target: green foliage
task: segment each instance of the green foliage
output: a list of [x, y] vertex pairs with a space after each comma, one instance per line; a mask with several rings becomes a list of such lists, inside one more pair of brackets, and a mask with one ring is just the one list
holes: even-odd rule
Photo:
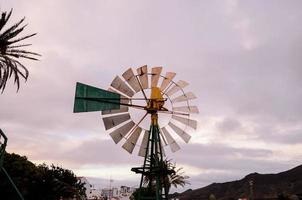
[[[32, 200], [50, 200], [59, 199], [61, 196], [65, 199], [75, 197], [85, 196], [85, 192], [84, 183], [80, 183], [75, 176], [72, 171], [53, 165], [49, 166], [45, 164], [39, 165], [37, 166], [29, 161], [28, 161], [26, 157], [15, 154], [6, 153], [4, 161], [4, 166], [10, 175], [14, 182], [21, 192], [25, 199]], [[18, 198], [15, 192], [12, 187], [9, 183], [5, 178], [3, 174], [0, 174], [1, 179], [0, 184], [1, 198], [14, 200]]]
[[[166, 173], [164, 173], [162, 174], [161, 179], [162, 186], [163, 186], [166, 193], [168, 194], [172, 186], [176, 188], [179, 186], [183, 187], [188, 184], [190, 184], [188, 180], [189, 178], [190, 177], [185, 175], [182, 167], [178, 168], [176, 165], [176, 163], [172, 163], [171, 160], [166, 159], [159, 164], [162, 166], [162, 171]], [[149, 181], [150, 181], [148, 177], [146, 176], [145, 175], [144, 184], [147, 185], [148, 185]], [[155, 187], [154, 183], [153, 185], [152, 183], [152, 187]]]
[[190, 184], [188, 180], [189, 178], [189, 176], [185, 175], [182, 167], [178, 168], [177, 169], [176, 163], [173, 163], [169, 160], [165, 160], [165, 161], [167, 168], [168, 169], [176, 171], [167, 177], [168, 179], [168, 183], [170, 183], [170, 186], [174, 186], [176, 189], [179, 186], [183, 187], [188, 184]]
[[23, 49], [23, 47], [29, 46], [32, 44], [19, 44], [19, 42], [23, 41], [37, 34], [36, 33], [24, 36], [19, 37], [19, 34], [22, 33], [26, 26], [21, 24], [24, 22], [25, 18], [21, 19], [21, 20], [10, 27], [4, 30], [5, 26], [9, 20], [12, 14], [12, 10], [9, 12], [2, 12], [0, 19], [0, 90], [4, 91], [8, 80], [12, 75], [14, 78], [14, 82], [17, 86], [18, 90], [20, 86], [20, 76], [26, 80], [27, 80], [29, 73], [26, 67], [21, 63], [19, 59], [22, 58], [26, 59], [37, 60], [36, 56], [40, 56], [39, 54], [29, 51]]

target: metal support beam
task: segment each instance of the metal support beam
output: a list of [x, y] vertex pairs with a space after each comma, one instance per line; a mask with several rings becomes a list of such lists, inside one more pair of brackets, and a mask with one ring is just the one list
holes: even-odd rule
[[3, 165], [4, 165], [4, 160], [5, 150], [7, 143], [8, 139], [1, 129], [0, 130], [0, 172], [3, 172], [5, 176], [12, 186], [20, 199], [23, 200], [24, 200], [23, 196], [22, 195], [15, 184], [14, 183], [12, 179], [9, 175], [7, 171], [5, 169]]

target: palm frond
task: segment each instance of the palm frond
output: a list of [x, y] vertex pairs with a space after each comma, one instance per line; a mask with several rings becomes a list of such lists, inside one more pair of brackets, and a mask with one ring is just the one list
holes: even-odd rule
[[15, 37], [24, 30], [24, 28], [28, 25], [25, 25], [20, 28], [13, 31], [11, 31], [3, 38], [6, 40], [8, 40]]
[[14, 45], [8, 46], [7, 50], [8, 49], [11, 49], [23, 47], [30, 46], [33, 44], [21, 44], [19, 45]]
[[33, 60], [38, 60], [38, 59], [34, 57], [28, 56], [25, 54], [10, 53], [7, 53], [8, 56], [11, 56], [17, 58], [25, 58]]
[[0, 25], [0, 32], [5, 25], [9, 19], [12, 13], [12, 9], [13, 10], [12, 8], [9, 13], [7, 14], [9, 15], [5, 15], [8, 13], [4, 12], [1, 14]]
[[9, 41], [8, 44], [9, 45], [13, 44], [26, 39], [32, 37], [36, 35], [38, 33], [33, 33], [35, 34], [31, 34], [17, 39], [12, 41]]
[[23, 49], [21, 48], [29, 46], [32, 44], [15, 44], [26, 39], [34, 36], [36, 33], [16, 38], [26, 27], [28, 25], [22, 25], [25, 19], [25, 17], [1, 33], [1, 32], [7, 23], [10, 18], [12, 14], [12, 8], [9, 13], [2, 12], [0, 20], [0, 90], [3, 92], [6, 86], [7, 81], [12, 77], [13, 77], [14, 82], [17, 86], [17, 92], [20, 87], [20, 78], [22, 78], [26, 81], [28, 79], [29, 73], [28, 69], [21, 63], [19, 59], [23, 59], [38, 60], [37, 56], [41, 56], [40, 54]]
[[4, 59], [0, 59], [0, 67], [1, 67], [3, 72], [1, 75], [0, 88], [2, 88], [2, 93], [5, 88], [8, 80], [13, 74], [14, 77], [14, 82], [17, 86], [17, 91], [19, 90], [20, 86], [20, 75], [23, 79], [27, 80], [29, 73], [26, 67], [18, 61], [9, 57], [5, 56]]
[[24, 50], [16, 49], [11, 49], [7, 50], [7, 53], [11, 53], [24, 54], [29, 54], [38, 56], [42, 56], [40, 54], [33, 52]]
[[[10, 39], [12, 37], [7, 37], [15, 33], [15, 31], [14, 31], [25, 19], [25, 17], [23, 18], [17, 23], [12, 26], [2, 33], [0, 37], [0, 40]], [[19, 28], [22, 29], [21, 31], [25, 28], [23, 27]], [[15, 30], [17, 31], [20, 29]]]

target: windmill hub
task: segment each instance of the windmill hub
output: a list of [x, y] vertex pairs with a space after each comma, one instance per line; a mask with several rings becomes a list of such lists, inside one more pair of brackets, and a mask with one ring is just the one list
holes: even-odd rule
[[161, 90], [157, 87], [152, 87], [151, 92], [151, 96], [150, 100], [149, 100], [146, 108], [147, 112], [151, 114], [152, 115], [157, 116], [157, 112], [160, 110], [166, 110], [163, 106], [165, 102], [165, 100], [162, 95], [161, 92]]

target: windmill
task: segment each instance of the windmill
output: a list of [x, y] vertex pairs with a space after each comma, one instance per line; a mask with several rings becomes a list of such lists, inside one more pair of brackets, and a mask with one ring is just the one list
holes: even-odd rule
[[[77, 83], [76, 88], [74, 111], [75, 113], [80, 112], [101, 111], [105, 129], [117, 145], [122, 143], [121, 147], [131, 154], [132, 154], [135, 148], [138, 150], [138, 155], [144, 157], [144, 162], [142, 167], [137, 167], [130, 169], [136, 173], [141, 174], [140, 191], [144, 188], [146, 193], [139, 192], [139, 200], [152, 199], [159, 200], [168, 199], [168, 194], [163, 189], [166, 183], [160, 178], [174, 172], [163, 167], [163, 160], [165, 155], [164, 146], [169, 146], [172, 152], [177, 152], [180, 148], [177, 142], [179, 138], [188, 143], [191, 137], [187, 130], [197, 128], [197, 121], [191, 118], [191, 114], [196, 114], [199, 112], [197, 107], [190, 104], [191, 100], [196, 99], [196, 96], [191, 92], [184, 92], [184, 88], [189, 84], [182, 80], [175, 82], [174, 80], [176, 73], [172, 72], [167, 72], [162, 76], [162, 67], [154, 67], [149, 71], [146, 65], [136, 69], [136, 74], [131, 67], [123, 73], [122, 77], [116, 76], [107, 90], [101, 89], [81, 83]], [[147, 184], [143, 182], [145, 179], [149, 180]], [[149, 114], [150, 118], [146, 118]], [[178, 138], [174, 138], [177, 134]]]

